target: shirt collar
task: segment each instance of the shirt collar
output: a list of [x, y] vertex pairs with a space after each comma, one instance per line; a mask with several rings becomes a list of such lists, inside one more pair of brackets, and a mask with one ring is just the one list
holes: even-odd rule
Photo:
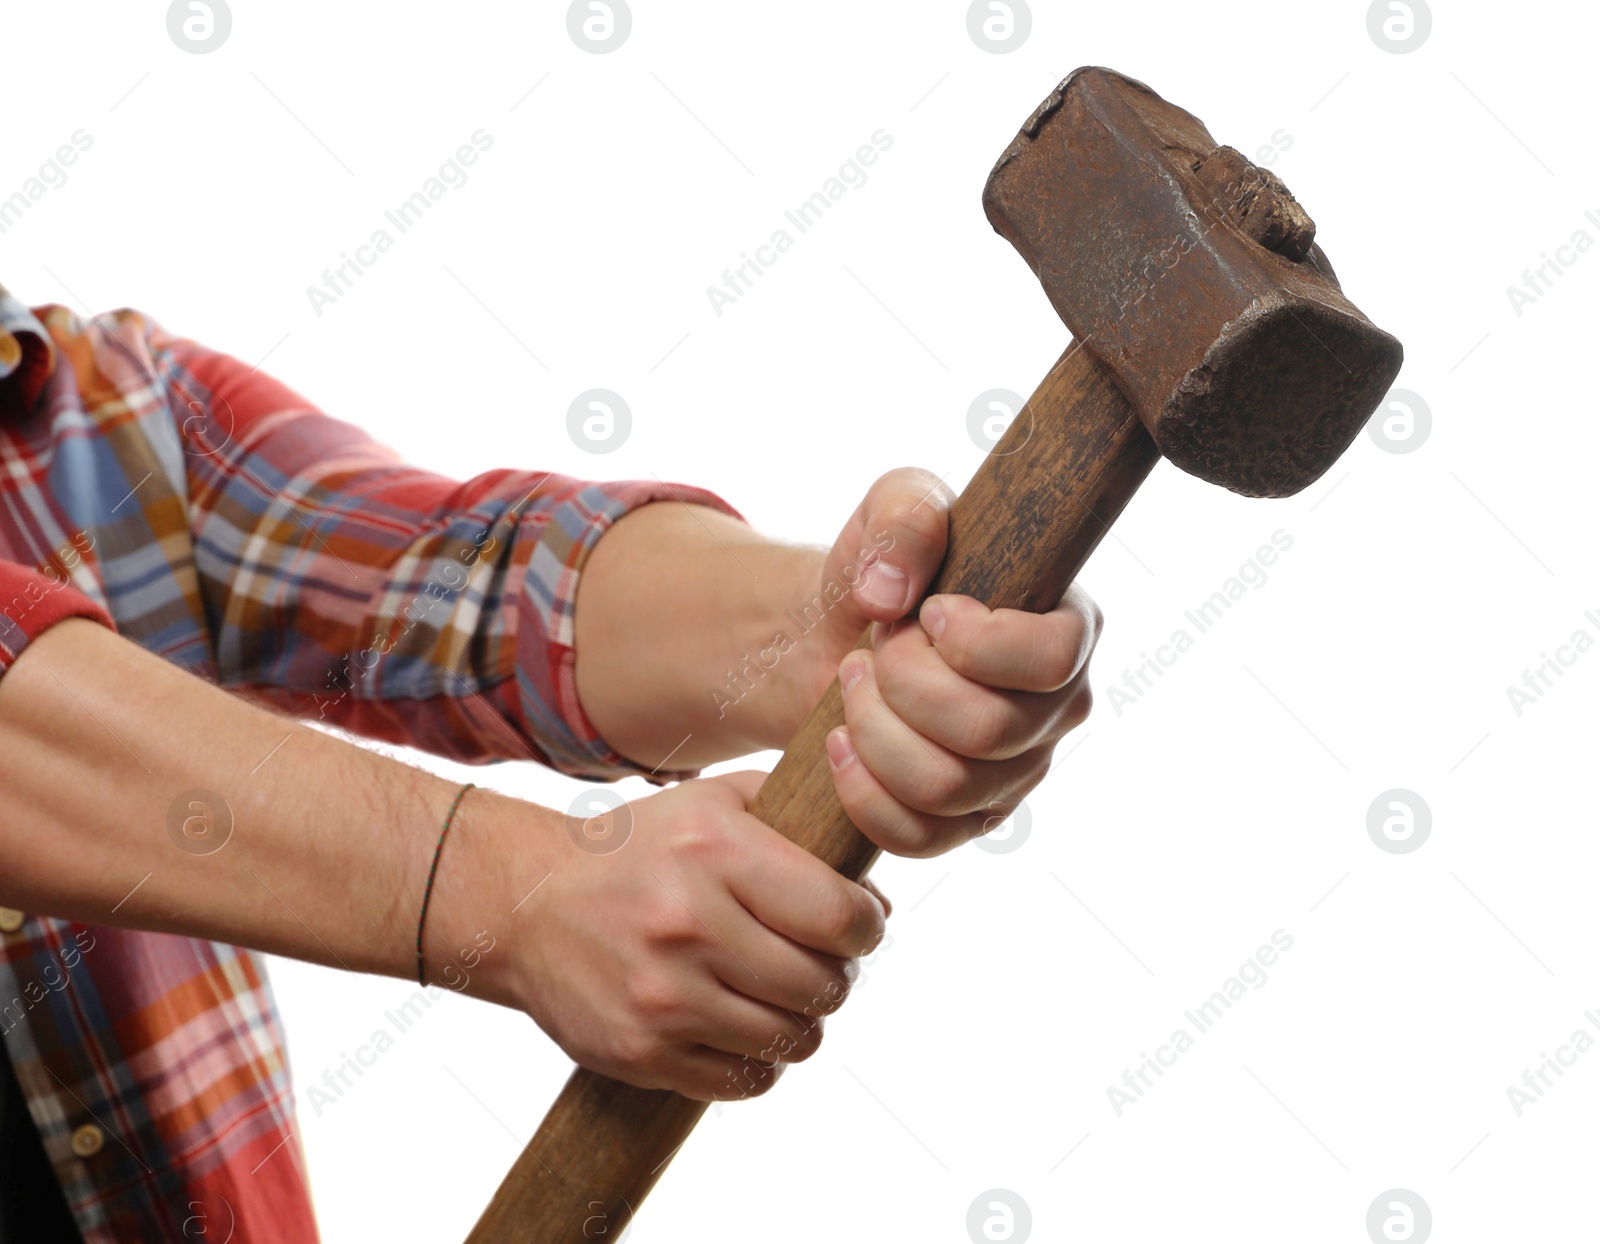
[[0, 388], [16, 387], [24, 409], [30, 409], [55, 367], [55, 349], [48, 332], [31, 310], [0, 285]]

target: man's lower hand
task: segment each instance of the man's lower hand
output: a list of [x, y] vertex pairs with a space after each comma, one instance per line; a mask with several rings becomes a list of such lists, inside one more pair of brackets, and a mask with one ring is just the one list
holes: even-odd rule
[[641, 1087], [669, 1088], [699, 1100], [733, 1100], [766, 1092], [785, 1064], [809, 1058], [821, 1042], [823, 1016], [837, 1008], [848, 992], [856, 957], [873, 949], [882, 938], [887, 907], [873, 891], [848, 881], [746, 811], [765, 775], [748, 771], [685, 783], [626, 805], [613, 814], [628, 827], [626, 844], [609, 854], [590, 854], [562, 833], [550, 857], [550, 876], [518, 914], [513, 988], [523, 1008], [581, 1065]]

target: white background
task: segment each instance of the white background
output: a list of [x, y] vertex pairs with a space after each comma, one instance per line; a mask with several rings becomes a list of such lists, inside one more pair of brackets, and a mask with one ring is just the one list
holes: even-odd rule
[[[23, 299], [101, 311], [125, 304], [255, 364], [420, 461], [458, 476], [503, 466], [705, 483], [774, 535], [827, 542], [875, 475], [896, 464], [924, 464], [959, 487], [980, 464], [965, 411], [983, 389], [1032, 390], [1067, 339], [1032, 276], [983, 218], [978, 196], [991, 163], [1058, 78], [1079, 63], [1105, 63], [1146, 81], [1249, 154], [1281, 130], [1293, 139], [1272, 166], [1306, 206], [1351, 298], [1407, 346], [1401, 385], [1426, 399], [1433, 431], [1415, 453], [1387, 454], [1364, 434], [1323, 480], [1293, 500], [1244, 500], [1160, 466], [1083, 576], [1109, 619], [1095, 663], [1099, 708], [1030, 805], [1032, 832], [1015, 851], [882, 863], [875, 876], [898, 903], [892, 936], [815, 1058], [767, 1098], [708, 1119], [653, 1194], [633, 1241], [966, 1240], [968, 1205], [994, 1187], [1026, 1200], [1036, 1239], [1362, 1241], [1374, 1197], [1400, 1187], [1428, 1202], [1439, 1241], [1573, 1239], [1591, 1214], [1600, 1053], [1585, 1056], [1518, 1118], [1505, 1092], [1600, 1007], [1595, 928], [1594, 695], [1600, 655], [1587, 654], [1519, 718], [1505, 692], [1600, 609], [1593, 555], [1595, 250], [1518, 317], [1505, 291], [1582, 227], [1600, 242], [1600, 189], [1592, 172], [1594, 8], [1436, 4], [1429, 39], [1405, 56], [1375, 46], [1363, 3], [1034, 5], [1031, 37], [1007, 56], [974, 45], [961, 4], [635, 4], [632, 35], [618, 52], [592, 56], [568, 39], [564, 5], [233, 3], [233, 33], [216, 53], [188, 55], [168, 39], [163, 3], [99, 3], [2, 5], [9, 91], [0, 194], [12, 193], [78, 128], [94, 146], [0, 241], [0, 278]], [[568, 1062], [524, 1017], [450, 997], [320, 1117], [299, 1098], [316, 1202], [329, 1242], [461, 1238], [566, 1078]], [[410, 986], [274, 961], [274, 977], [302, 1087], [369, 1037]], [[469, 177], [319, 318], [305, 292], [479, 128], [494, 138]], [[880, 128], [894, 140], [870, 174], [720, 319], [704, 292]], [[1106, 1093], [1279, 928], [1294, 948], [1120, 1119]], [[1118, 715], [1106, 692], [1280, 528], [1293, 548], [1141, 698]], [[634, 432], [611, 456], [582, 453], [564, 430], [570, 399], [600, 385], [626, 396]], [[1382, 852], [1366, 832], [1367, 807], [1389, 788], [1414, 790], [1432, 808], [1432, 836], [1411, 854]], [[469, 776], [562, 807], [580, 788], [526, 765]]]

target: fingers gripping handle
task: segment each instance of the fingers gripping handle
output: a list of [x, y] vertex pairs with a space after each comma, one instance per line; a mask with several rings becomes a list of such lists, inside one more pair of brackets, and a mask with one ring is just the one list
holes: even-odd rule
[[[1158, 453], [1146, 430], [1103, 368], [1074, 343], [1054, 366], [952, 507], [947, 555], [927, 594], [952, 593], [973, 596], [992, 607], [1046, 612], [1057, 605], [1076, 574], [1157, 460]], [[850, 878], [860, 881], [876, 857], [876, 848], [855, 829], [838, 802], [824, 747], [826, 734], [844, 721], [842, 696], [836, 679], [791, 741], [751, 807], [753, 814]]]
[[[1053, 607], [1159, 457], [1154, 443], [1104, 368], [1074, 342], [1054, 366], [951, 509], [948, 555], [929, 592], [973, 595], [990, 606], [1044, 611]], [[469, 1237], [468, 1244], [583, 1244], [618, 1239], [640, 1205], [707, 1107], [668, 1091], [636, 1089], [580, 1068], [573, 1074]], [[844, 721], [841, 691], [836, 680], [797, 732], [751, 806], [755, 815], [850, 878], [860, 881], [877, 856], [877, 848], [854, 827], [838, 802], [824, 748], [826, 733]]]

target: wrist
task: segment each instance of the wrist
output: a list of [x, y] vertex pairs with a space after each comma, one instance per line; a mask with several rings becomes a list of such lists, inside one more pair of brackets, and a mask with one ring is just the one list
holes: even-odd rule
[[766, 749], [783, 750], [836, 674], [823, 615], [817, 604], [827, 551], [819, 548], [786, 548], [781, 573], [773, 576], [759, 651], [751, 652], [757, 663], [754, 671], [771, 685], [753, 690], [739, 706], [747, 705], [755, 723], [750, 733]]
[[580, 576], [574, 611], [575, 680], [579, 699], [593, 728], [612, 748], [644, 769], [653, 770], [667, 758], [672, 769], [691, 769], [757, 750], [783, 746], [831, 677], [823, 626], [812, 635], [825, 552], [763, 537], [736, 519], [703, 507], [656, 503], [624, 515], [597, 543]]
[[[462, 797], [441, 854], [423, 930], [423, 968], [427, 984], [527, 1011], [531, 995], [521, 967], [528, 956], [525, 930], [549, 875], [559, 817], [552, 810], [476, 787]], [[414, 948], [427, 871], [447, 810], [460, 784], [450, 784], [446, 798], [431, 797], [426, 804], [437, 815], [423, 854], [427, 857], [412, 890], [411, 920], [406, 943], [414, 972]]]

